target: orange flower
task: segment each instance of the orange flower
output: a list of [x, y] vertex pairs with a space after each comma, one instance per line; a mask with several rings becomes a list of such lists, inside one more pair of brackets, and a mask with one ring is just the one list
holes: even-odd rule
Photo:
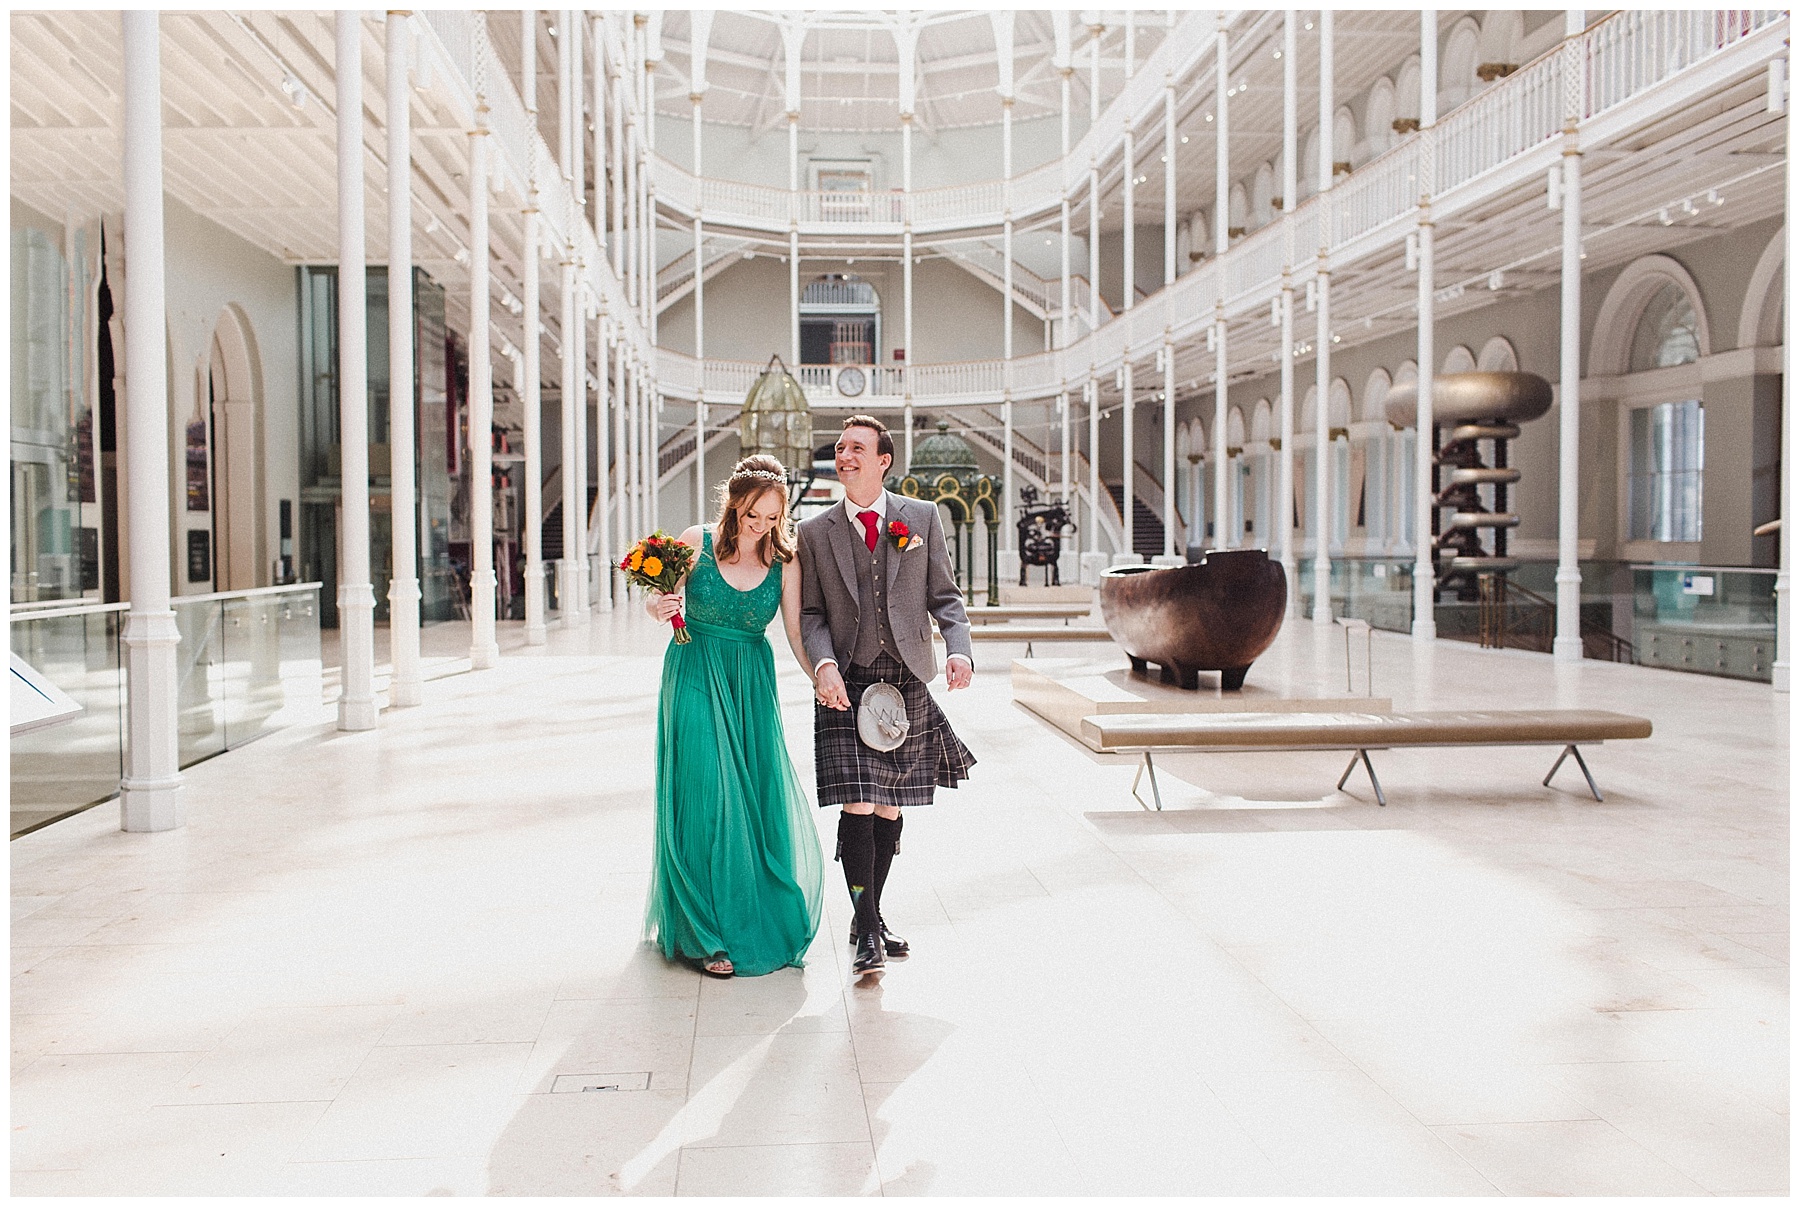
[[639, 569], [643, 561], [643, 553], [641, 548], [634, 548], [631, 553], [630, 558], [630, 569], [634, 571]]
[[642, 562], [642, 573], [651, 578], [656, 578], [661, 574], [663, 567], [661, 560], [652, 556]]

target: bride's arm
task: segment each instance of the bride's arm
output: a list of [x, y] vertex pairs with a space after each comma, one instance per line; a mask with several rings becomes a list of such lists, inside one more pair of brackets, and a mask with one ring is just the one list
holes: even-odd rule
[[[666, 623], [675, 615], [681, 612], [685, 603], [686, 575], [675, 592], [666, 594], [653, 591], [646, 593], [645, 610], [655, 620]], [[686, 529], [676, 538], [679, 542], [697, 550], [703, 545], [703, 527], [695, 525]]]
[[793, 654], [798, 664], [811, 681], [813, 677], [810, 662], [805, 653], [800, 626], [801, 604], [801, 577], [800, 560], [797, 554], [783, 566], [781, 610], [783, 625]]

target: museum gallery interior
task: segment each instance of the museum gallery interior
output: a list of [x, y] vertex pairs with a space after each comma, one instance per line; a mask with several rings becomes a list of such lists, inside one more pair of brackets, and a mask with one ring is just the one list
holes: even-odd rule
[[[1785, 383], [1790, 17], [1782, 10], [13, 11], [11, 15], [12, 1193], [19, 1194], [1787, 1195], [1791, 407]], [[972, 628], [974, 684], [934, 696], [978, 761], [967, 783], [914, 810], [882, 914], [913, 948], [877, 977], [852, 974], [851, 904], [827, 858], [823, 917], [803, 967], [719, 980], [644, 943], [665, 626], [618, 569], [639, 536], [708, 522], [741, 455], [775, 455], [801, 521], [842, 501], [832, 447], [856, 413], [893, 432], [889, 490], [936, 503]], [[813, 693], [772, 629], [787, 751], [812, 792]], [[838, 813], [814, 810], [828, 856]]]

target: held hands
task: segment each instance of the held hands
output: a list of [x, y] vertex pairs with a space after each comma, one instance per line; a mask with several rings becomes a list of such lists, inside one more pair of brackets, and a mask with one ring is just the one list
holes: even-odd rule
[[815, 694], [817, 701], [826, 707], [839, 711], [846, 711], [850, 706], [848, 693], [836, 663], [827, 663], [817, 668], [815, 682]]
[[655, 593], [646, 602], [646, 611], [651, 617], [660, 622], [666, 623], [682, 613], [683, 605], [683, 596], [672, 593]]

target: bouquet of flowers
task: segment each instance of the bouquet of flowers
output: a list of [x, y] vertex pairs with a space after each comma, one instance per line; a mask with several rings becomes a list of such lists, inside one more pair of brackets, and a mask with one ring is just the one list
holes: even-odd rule
[[[638, 540], [619, 565], [629, 583], [665, 594], [674, 592], [693, 564], [697, 551], [659, 529], [649, 536]], [[672, 617], [673, 640], [680, 645], [692, 641], [681, 615]]]

